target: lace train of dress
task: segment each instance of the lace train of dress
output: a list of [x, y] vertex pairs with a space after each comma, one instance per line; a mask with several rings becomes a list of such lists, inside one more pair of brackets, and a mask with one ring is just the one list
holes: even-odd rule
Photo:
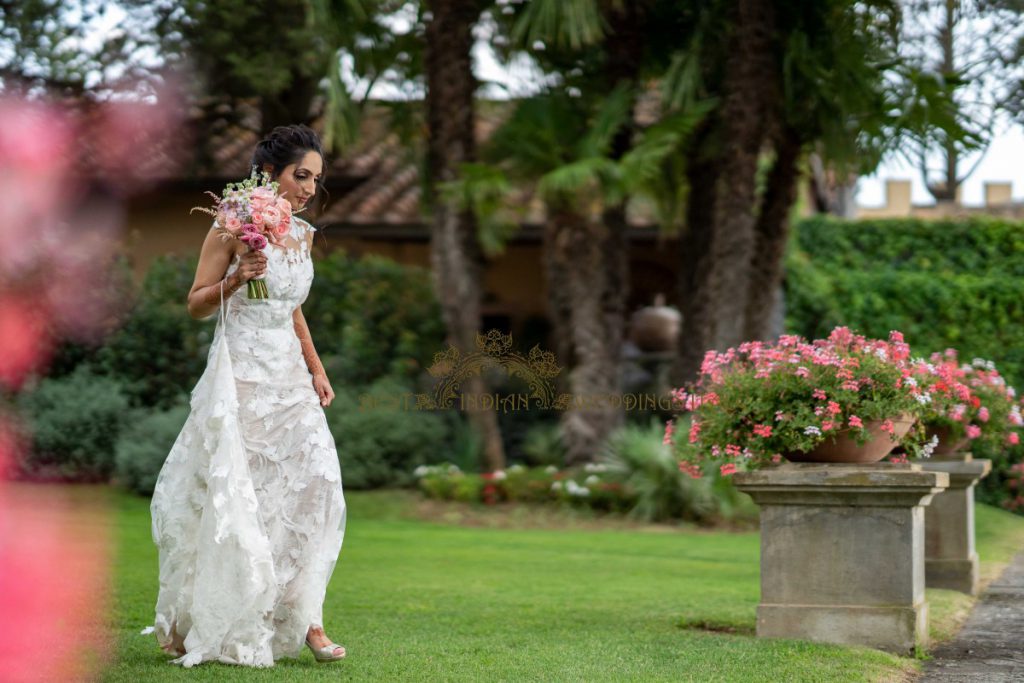
[[305, 300], [314, 274], [309, 254], [313, 228], [295, 217], [285, 247], [267, 246], [269, 300], [248, 300], [244, 286], [224, 302], [205, 371], [192, 393], [190, 414], [159, 474], [151, 505], [153, 539], [159, 549], [159, 591], [153, 629], [162, 648], [172, 649], [175, 637], [184, 639], [185, 654], [172, 661], [187, 667], [207, 661], [263, 667], [282, 657], [298, 657], [309, 626], [322, 626], [322, 602], [343, 541], [346, 513], [338, 455], [293, 328], [292, 312]]

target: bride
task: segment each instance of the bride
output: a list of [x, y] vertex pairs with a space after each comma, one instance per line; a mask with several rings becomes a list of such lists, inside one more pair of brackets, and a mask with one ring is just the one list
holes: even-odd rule
[[[203, 243], [194, 284], [188, 296], [188, 312], [193, 318], [219, 317], [205, 372], [192, 393], [190, 415], [160, 472], [151, 505], [153, 539], [159, 550], [159, 592], [153, 629], [163, 650], [178, 656], [172, 662], [188, 667], [210, 660], [265, 668], [281, 657], [298, 657], [305, 642], [319, 662], [344, 658], [346, 649], [331, 642], [323, 631], [322, 602], [342, 544], [346, 514], [338, 456], [322, 410], [335, 396], [312, 342], [301, 307], [314, 277], [310, 251], [314, 228], [294, 215], [284, 245], [254, 251], [213, 227]], [[252, 166], [270, 173], [295, 212], [303, 208], [315, 194], [325, 166], [320, 141], [308, 126], [277, 127], [256, 146]], [[249, 279], [265, 276], [270, 299], [248, 299], [245, 286]]]

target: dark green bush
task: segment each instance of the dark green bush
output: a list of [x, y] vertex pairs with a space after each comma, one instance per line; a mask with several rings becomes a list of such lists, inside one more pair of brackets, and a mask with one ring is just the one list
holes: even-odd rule
[[[413, 482], [413, 472], [419, 465], [436, 463], [449, 458], [455, 415], [425, 410], [403, 409], [403, 405], [389, 405], [391, 401], [413, 393], [410, 383], [391, 377], [385, 377], [363, 390], [352, 388], [340, 388], [332, 405], [326, 409], [328, 422], [337, 445], [346, 487], [356, 489], [407, 485]], [[361, 393], [376, 404], [361, 404]]]
[[169, 409], [145, 413], [140, 412], [122, 431], [115, 448], [115, 475], [118, 483], [141, 495], [151, 495], [161, 468], [189, 414], [190, 406], [184, 402]]
[[193, 282], [197, 257], [166, 256], [156, 260], [147, 273], [133, 307], [119, 329], [111, 335], [95, 353], [94, 362], [99, 370], [122, 381], [135, 405], [166, 408], [174, 405], [190, 392], [203, 371], [215, 326], [215, 316], [202, 321], [193, 320], [187, 313], [187, 296]]
[[846, 325], [868, 336], [885, 338], [890, 330], [901, 330], [917, 356], [956, 347], [962, 358], [980, 357], [993, 360], [1013, 385], [1024, 381], [1024, 348], [1018, 342], [1024, 333], [1024, 224], [988, 219], [952, 221], [893, 220], [848, 222], [816, 218], [799, 222], [787, 265], [787, 326], [790, 331], [811, 338], [821, 336], [837, 324]]
[[429, 272], [422, 268], [402, 265], [383, 257], [371, 255], [356, 260], [343, 251], [336, 251], [315, 263], [316, 275], [309, 297], [303, 308], [318, 350], [333, 381], [338, 385], [366, 385], [383, 376], [417, 378], [432, 362], [433, 354], [444, 347], [445, 332], [439, 306], [433, 293]]
[[96, 374], [88, 365], [81, 365], [65, 377], [43, 379], [37, 386], [19, 397], [19, 407], [26, 419], [32, 435], [31, 449], [22, 464], [23, 473], [32, 478], [53, 478], [78, 481], [105, 481], [113, 471], [115, 445], [122, 428], [130, 418], [129, 400], [121, 383], [115, 379]]

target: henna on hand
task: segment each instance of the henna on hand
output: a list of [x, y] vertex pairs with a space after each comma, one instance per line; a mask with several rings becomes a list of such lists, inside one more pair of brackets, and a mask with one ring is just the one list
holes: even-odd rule
[[312, 376], [321, 375], [327, 376], [325, 370], [314, 347], [313, 342], [306, 325], [296, 320], [294, 323], [294, 328], [296, 335], [299, 340], [303, 357]]
[[222, 291], [221, 287], [223, 283], [223, 297], [225, 300], [233, 294], [241, 285], [240, 278], [233, 274], [214, 284], [206, 287], [200, 290], [200, 300], [205, 304], [216, 307], [220, 307]]

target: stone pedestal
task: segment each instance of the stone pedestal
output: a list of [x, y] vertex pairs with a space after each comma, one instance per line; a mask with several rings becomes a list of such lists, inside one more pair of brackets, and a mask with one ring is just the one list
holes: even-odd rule
[[968, 452], [920, 462], [925, 471], [947, 473], [949, 477], [949, 488], [935, 496], [926, 510], [925, 527], [926, 583], [928, 587], [950, 589], [973, 595], [978, 593], [978, 556], [975, 550], [974, 491], [975, 484], [991, 470], [991, 460], [974, 460]]
[[905, 654], [927, 643], [927, 605], [925, 601], [924, 508], [934, 495], [948, 486], [948, 473], [923, 471], [919, 464], [884, 464], [864, 465], [789, 464], [734, 476], [737, 488], [751, 495], [761, 507], [761, 601], [758, 608], [757, 633], [759, 637], [781, 637], [867, 646]]

